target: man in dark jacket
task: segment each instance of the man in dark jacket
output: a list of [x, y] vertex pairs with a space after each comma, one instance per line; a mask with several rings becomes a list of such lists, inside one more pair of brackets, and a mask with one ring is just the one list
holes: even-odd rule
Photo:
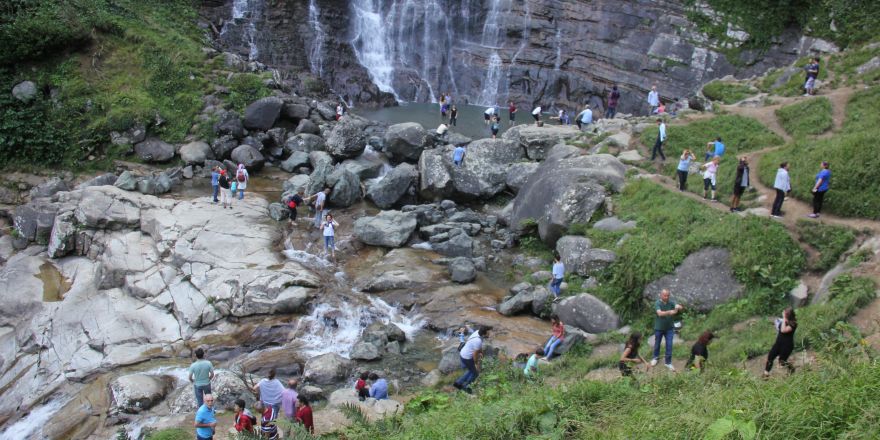
[[750, 171], [747, 157], [744, 156], [740, 158], [737, 166], [730, 211], [733, 212], [737, 212], [742, 210], [739, 206], [741, 196], [750, 183]]

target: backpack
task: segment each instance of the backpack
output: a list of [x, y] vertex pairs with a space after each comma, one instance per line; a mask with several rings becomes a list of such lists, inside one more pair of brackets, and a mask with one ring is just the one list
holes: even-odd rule
[[296, 209], [297, 205], [296, 201], [292, 199], [288, 201], [287, 206], [291, 209]]
[[237, 174], [236, 179], [239, 182], [245, 182], [246, 179], [244, 171], [240, 170], [239, 170]]

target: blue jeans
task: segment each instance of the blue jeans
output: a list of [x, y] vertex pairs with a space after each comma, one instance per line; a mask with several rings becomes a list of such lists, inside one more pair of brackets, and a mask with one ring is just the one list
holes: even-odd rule
[[472, 382], [476, 380], [479, 374], [477, 370], [476, 365], [474, 359], [470, 359], [460, 358], [461, 363], [467, 371], [454, 382], [461, 388], [467, 388]]
[[332, 251], [334, 248], [334, 236], [324, 236], [325, 247], [325, 251]]
[[605, 118], [612, 119], [616, 114], [616, 107], [608, 107], [606, 110], [605, 114]]
[[196, 407], [199, 408], [203, 405], [203, 398], [204, 394], [211, 394], [211, 385], [210, 384], [206, 385], [198, 386], [200, 385], [194, 385], [194, 390], [196, 403]]
[[325, 209], [319, 210], [316, 209], [314, 224], [315, 228], [320, 228], [322, 220], [326, 214], [326, 210]]
[[555, 350], [563, 341], [555, 336], [551, 336], [551, 337], [545, 345], [544, 348], [545, 357], [550, 360]]
[[239, 200], [241, 200], [243, 199], [244, 191], [246, 190], [242, 189], [239, 189], [238, 192], [239, 196]]
[[662, 338], [665, 338], [665, 364], [671, 364], [672, 356], [674, 329], [670, 329], [665, 331], [655, 330], [655, 335], [653, 354], [653, 359], [658, 359], [660, 350], [660, 342]]
[[219, 184], [217, 185], [212, 185], [213, 189], [213, 200], [214, 202], [218, 202], [219, 188]]
[[557, 297], [560, 295], [561, 291], [561, 284], [564, 280], [561, 278], [555, 278], [551, 281], [550, 285], [550, 289], [553, 294]]

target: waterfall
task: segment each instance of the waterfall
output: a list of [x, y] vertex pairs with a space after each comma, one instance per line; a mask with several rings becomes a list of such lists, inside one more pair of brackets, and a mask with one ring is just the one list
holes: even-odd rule
[[320, 13], [317, 7], [316, 0], [309, 0], [309, 14], [308, 21], [314, 35], [312, 43], [309, 52], [309, 60], [311, 72], [319, 77], [323, 76], [323, 47], [326, 40], [326, 34], [320, 22]]
[[556, 56], [554, 66], [554, 72], [558, 72], [560, 69], [562, 61], [561, 50], [561, 28], [557, 27], [555, 35]]
[[255, 17], [259, 15], [262, 9], [262, 0], [234, 0], [232, 6], [231, 21], [223, 26], [220, 37], [225, 36], [230, 26], [241, 26], [241, 34], [242, 42], [246, 44], [249, 50], [248, 57], [249, 61], [255, 61], [259, 54], [259, 49], [256, 43], [257, 30], [256, 28]]
[[502, 76], [502, 61], [497, 51], [493, 51], [488, 64], [486, 76], [484, 80], [481, 92], [479, 97], [478, 104], [482, 105], [491, 106], [497, 104], [499, 84]]
[[481, 44], [484, 46], [494, 48], [498, 48], [500, 32], [500, 25], [499, 21], [501, 9], [501, 2], [504, 0], [491, 0], [491, 6], [482, 30], [482, 39]]
[[[501, 15], [505, 0], [491, 0], [491, 6], [483, 27], [482, 38], [481, 44], [485, 47], [493, 49], [488, 61], [485, 77], [482, 84], [480, 95], [478, 99], [479, 104], [488, 106], [498, 104], [499, 91], [499, 87], [502, 77], [505, 77], [503, 70], [503, 63], [498, 51], [500, 48], [499, 39], [502, 26], [501, 19]], [[507, 5], [509, 9], [509, 3]]]
[[375, 0], [353, 0], [352, 4], [354, 19], [352, 20], [354, 28], [354, 36], [351, 43], [358, 61], [366, 68], [371, 78], [380, 90], [393, 94], [399, 100], [398, 96], [392, 84], [394, 68], [391, 61], [392, 57], [387, 44], [388, 37], [387, 32], [388, 26], [384, 23], [379, 6]]
[[16, 421], [10, 425], [0, 434], [0, 438], [7, 439], [39, 439], [48, 438], [42, 434], [43, 427], [50, 423], [55, 414], [60, 410], [68, 403], [70, 399], [64, 400], [56, 398], [43, 405], [33, 409], [25, 416]]
[[532, 18], [531, 13], [529, 0], [524, 0], [524, 16], [522, 36], [520, 44], [517, 50], [514, 54], [511, 59], [511, 65], [515, 65], [518, 58], [527, 45], [529, 41], [531, 33], [531, 22]]

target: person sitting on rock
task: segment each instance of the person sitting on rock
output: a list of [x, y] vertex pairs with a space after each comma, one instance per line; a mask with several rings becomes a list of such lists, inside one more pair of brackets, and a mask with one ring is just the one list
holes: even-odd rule
[[372, 383], [371, 387], [369, 392], [371, 397], [378, 400], [388, 399], [388, 386], [387, 382], [384, 378], [380, 378], [376, 373], [372, 373], [369, 375], [369, 379]]
[[542, 350], [545, 352], [544, 360], [550, 360], [552, 357], [556, 348], [564, 341], [565, 335], [565, 331], [564, 324], [557, 315], [554, 314], [551, 318], [552, 334]]
[[361, 374], [356, 382], [355, 387], [358, 397], [360, 401], [364, 401], [368, 397], [370, 397], [370, 391], [368, 387], [366, 382], [369, 377], [369, 372], [366, 371], [361, 373]]
[[534, 379], [538, 371], [538, 359], [544, 357], [545, 353], [542, 347], [537, 347], [535, 351], [529, 358], [525, 365], [523, 372], [528, 379]]

